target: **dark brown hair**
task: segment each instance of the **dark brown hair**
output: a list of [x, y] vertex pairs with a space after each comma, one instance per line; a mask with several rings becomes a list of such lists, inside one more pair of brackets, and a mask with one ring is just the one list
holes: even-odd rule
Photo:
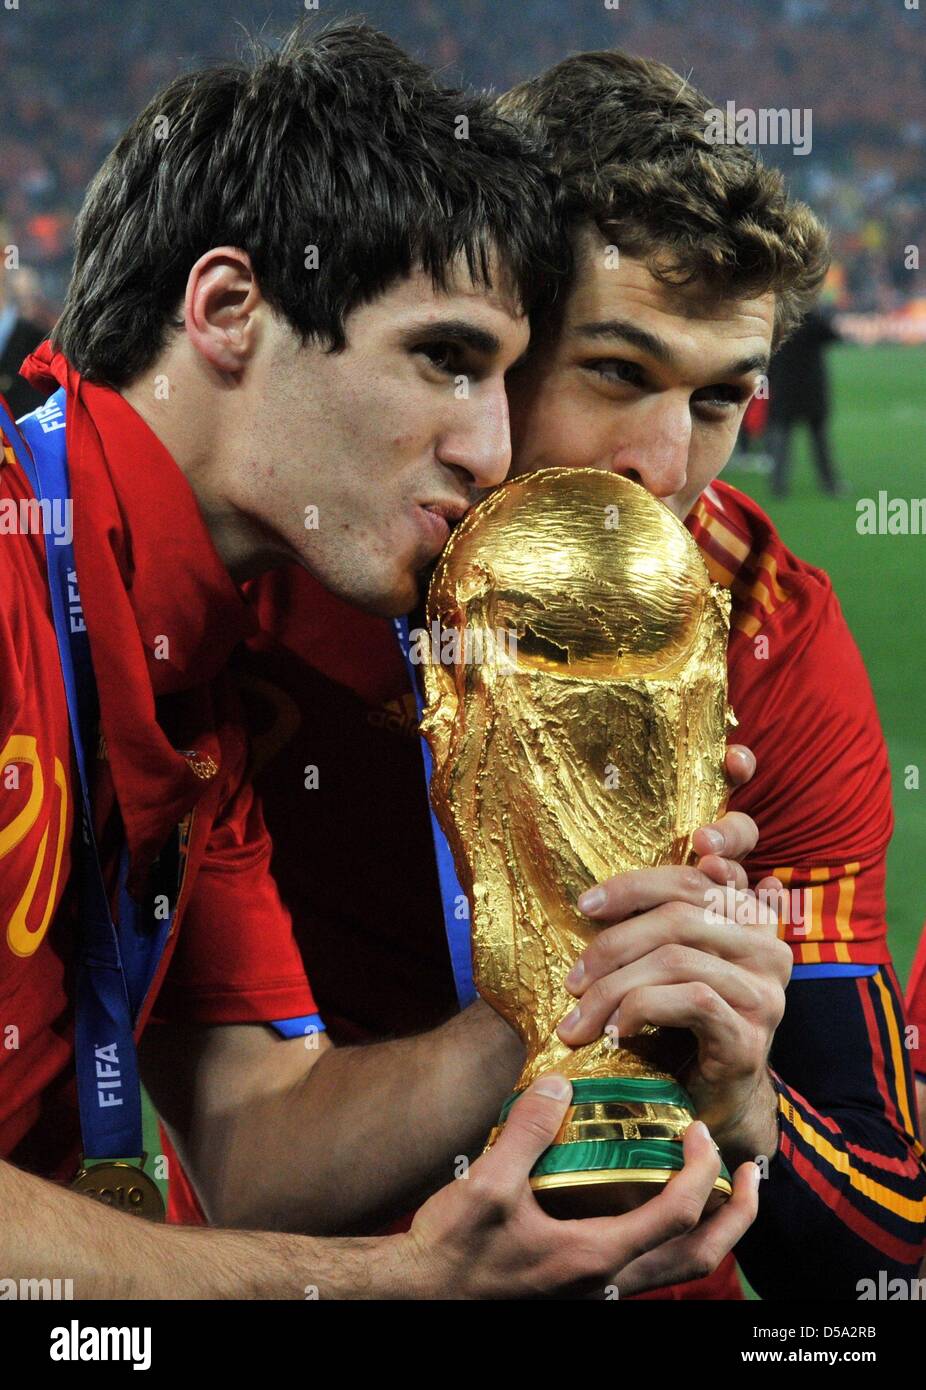
[[[250, 61], [217, 66], [179, 77], [152, 100], [119, 141], [92, 182], [76, 222], [75, 267], [53, 340], [86, 378], [119, 388], [151, 364], [161, 349], [193, 263], [211, 247], [229, 243], [248, 252], [265, 300], [303, 337], [336, 351], [344, 347], [346, 315], [420, 266], [442, 288], [455, 259], [463, 257], [477, 283], [488, 285], [494, 252], [503, 278], [526, 311], [541, 306], [571, 262], [563, 220], [555, 213], [558, 194], [538, 141], [525, 126], [500, 117], [489, 98], [438, 88], [427, 70], [367, 24], [346, 21], [311, 35], [299, 25], [276, 51], [254, 45]], [[318, 247], [318, 268], [306, 263], [310, 247]]]

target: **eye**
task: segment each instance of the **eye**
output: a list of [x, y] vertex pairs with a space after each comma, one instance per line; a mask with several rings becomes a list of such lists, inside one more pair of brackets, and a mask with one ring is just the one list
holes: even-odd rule
[[594, 373], [603, 380], [614, 384], [622, 383], [638, 386], [642, 385], [644, 380], [644, 373], [639, 364], [626, 359], [609, 358], [596, 360], [583, 364], [585, 369]]
[[692, 404], [697, 407], [701, 407], [701, 413], [706, 414], [708, 418], [719, 418], [726, 417], [748, 401], [752, 393], [746, 387], [722, 384], [704, 388], [692, 396]]
[[425, 357], [436, 370], [446, 375], [456, 375], [460, 369], [460, 354], [458, 348], [450, 342], [440, 343], [432, 343], [420, 344], [414, 351]]

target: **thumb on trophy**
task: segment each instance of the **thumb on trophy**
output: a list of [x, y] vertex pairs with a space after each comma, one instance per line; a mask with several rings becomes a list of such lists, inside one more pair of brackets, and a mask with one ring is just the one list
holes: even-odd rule
[[554, 1141], [563, 1123], [572, 1098], [572, 1084], [566, 1077], [550, 1073], [537, 1079], [512, 1106], [501, 1134], [487, 1157], [504, 1166], [512, 1178], [524, 1182], [538, 1158]]

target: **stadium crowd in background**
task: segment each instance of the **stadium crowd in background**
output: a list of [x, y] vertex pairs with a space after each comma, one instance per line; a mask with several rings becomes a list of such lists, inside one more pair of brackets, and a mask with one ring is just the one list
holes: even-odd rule
[[[828, 291], [835, 308], [884, 314], [924, 295], [922, 276], [904, 263], [904, 248], [921, 240], [926, 193], [922, 173], [926, 121], [913, 116], [921, 108], [926, 32], [917, 14], [897, 5], [886, 11], [863, 0], [719, 0], [706, 7], [680, 0], [647, 0], [618, 7], [564, 5], [557, 0], [525, 0], [503, 7], [490, 0], [460, 0], [451, 8], [431, 0], [412, 0], [401, 6], [382, 0], [355, 5], [318, 0], [321, 19], [358, 9], [441, 72], [444, 79], [504, 89], [575, 50], [617, 46], [659, 58], [691, 76], [698, 86], [742, 107], [810, 108], [813, 120], [812, 159], [800, 158], [789, 149], [763, 148], [763, 157], [784, 167], [797, 194], [809, 200], [833, 230], [836, 266]], [[171, 0], [140, 9], [109, 0], [30, 0], [31, 17], [48, 21], [43, 46], [36, 49], [34, 22], [27, 26], [11, 10], [0, 27], [0, 63], [7, 79], [0, 89], [0, 122], [4, 135], [0, 204], [10, 221], [21, 264], [36, 269], [38, 279], [16, 281], [34, 299], [27, 312], [50, 323], [58, 310], [70, 267], [72, 222], [92, 175], [131, 115], [181, 68], [231, 55], [235, 26], [215, 23], [214, 7]], [[296, 0], [238, 0], [226, 13], [251, 28], [304, 11]]]

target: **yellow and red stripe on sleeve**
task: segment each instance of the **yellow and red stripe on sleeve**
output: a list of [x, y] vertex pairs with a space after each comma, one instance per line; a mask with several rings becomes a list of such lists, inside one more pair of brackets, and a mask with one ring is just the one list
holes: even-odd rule
[[775, 866], [773, 872], [784, 885], [787, 895], [779, 923], [779, 936], [793, 947], [795, 966], [834, 965], [884, 965], [890, 961], [884, 917], [883, 860], [866, 865], [857, 860], [838, 865], [805, 867]]
[[779, 576], [779, 558], [786, 552], [767, 520], [754, 508], [752, 531], [731, 507], [724, 507], [724, 496], [731, 502], [739, 495], [725, 484], [707, 489], [701, 496], [687, 519], [687, 526], [700, 549], [711, 579], [731, 590], [733, 601], [731, 617], [731, 629], [741, 631], [748, 637], [754, 637], [775, 611], [791, 597], [787, 577]]

